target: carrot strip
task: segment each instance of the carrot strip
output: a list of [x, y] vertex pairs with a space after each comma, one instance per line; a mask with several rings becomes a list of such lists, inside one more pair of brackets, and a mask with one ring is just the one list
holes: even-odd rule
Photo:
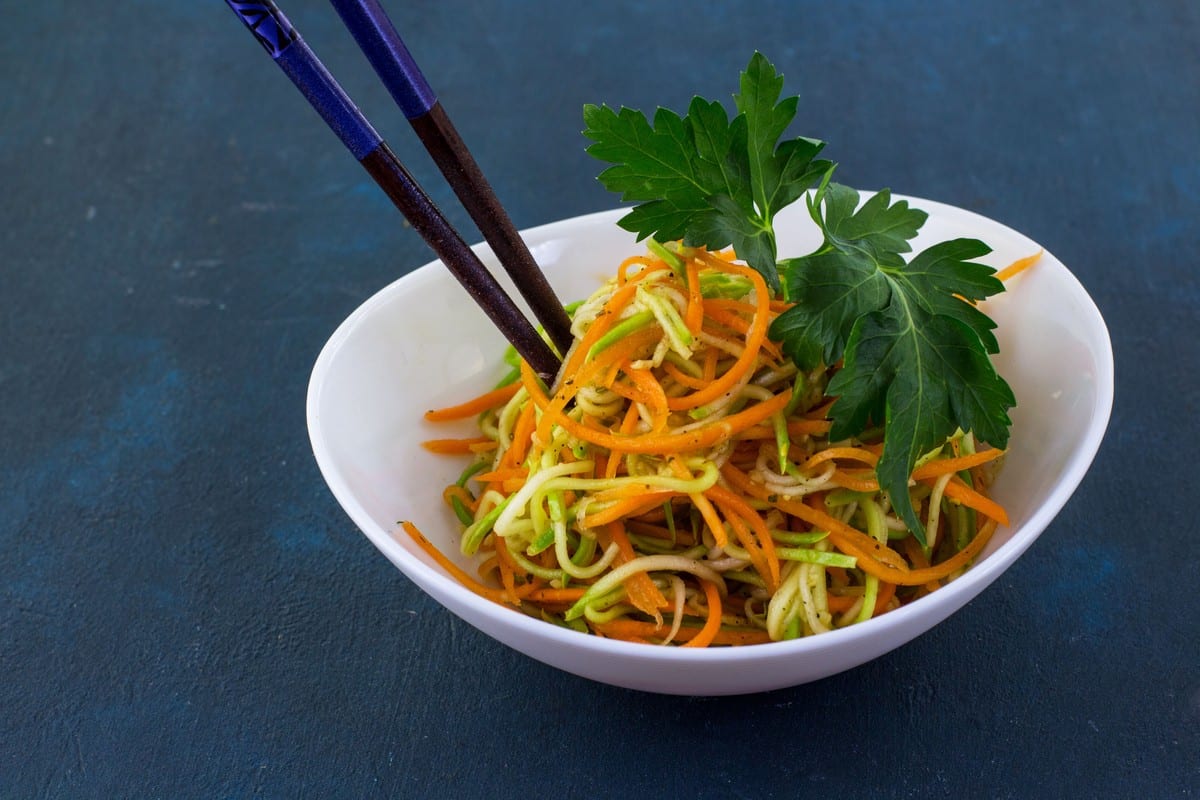
[[[861, 531], [857, 530], [824, 512], [799, 501], [789, 500], [773, 494], [767, 489], [751, 480], [747, 474], [727, 463], [722, 469], [722, 473], [733, 487], [750, 496], [768, 502], [786, 513], [799, 518], [816, 529], [829, 531], [831, 543], [841, 552], [857, 558], [859, 568], [882, 579], [895, 582], [896, 574], [904, 575], [907, 571], [907, 566], [902, 556]], [[819, 495], [808, 495], [811, 502], [819, 502]]]
[[472, 438], [436, 439], [426, 440], [421, 443], [422, 447], [432, 453], [450, 455], [467, 455], [477, 452], [476, 447], [487, 444], [495, 445], [494, 441], [486, 437], [471, 437]]
[[512, 479], [526, 479], [528, 476], [528, 469], [524, 467], [509, 467], [483, 473], [476, 476], [476, 480], [482, 483], [500, 482]]
[[470, 511], [474, 512], [478, 504], [478, 500], [472, 496], [468, 490], [455, 484], [449, 484], [443, 491], [443, 499], [447, 505], [452, 506], [452, 498], [457, 498], [462, 505]]
[[[658, 608], [667, 604], [666, 598], [653, 582], [647, 572], [637, 572], [627, 578], [624, 583], [628, 599], [633, 606], [643, 613], [661, 620]], [[608, 526], [608, 531], [613, 541], [617, 544], [619, 551], [619, 560], [621, 564], [634, 560], [636, 555], [623, 525], [619, 521], [615, 521]]]
[[950, 558], [936, 565], [923, 569], [911, 570], [906, 576], [907, 580], [900, 585], [918, 585], [932, 581], [940, 580], [970, 564], [991, 538], [998, 526], [996, 520], [989, 519], [967, 546]]
[[719, 484], [715, 484], [707, 492], [719, 504], [733, 511], [733, 518], [726, 514], [737, 532], [737, 519], [741, 518], [751, 526], [757, 540], [756, 544], [762, 555], [766, 568], [760, 570], [768, 584], [769, 590], [773, 592], [779, 586], [781, 568], [775, 548], [774, 541], [760, 515], [739, 496]]
[[647, 398], [646, 403], [650, 409], [653, 421], [652, 426], [652, 432], [657, 433], [663, 430], [667, 425], [669, 413], [667, 397], [662, 386], [649, 370], [641, 369], [633, 369], [631, 365], [626, 369], [626, 373]]
[[[788, 422], [787, 429], [790, 436], [796, 437], [806, 435], [822, 435], [828, 432], [831, 427], [832, 423], [826, 420], [806, 420], [792, 420]], [[766, 425], [754, 427], [743, 432], [740, 438], [751, 439], [774, 438], [775, 434], [773, 427]]]
[[620, 264], [617, 271], [617, 282], [622, 285], [628, 282], [628, 271], [630, 267], [637, 265], [644, 267], [648, 267], [650, 263], [649, 256], [643, 255], [633, 255], [623, 260]]
[[698, 389], [703, 388], [706, 384], [702, 379], [693, 377], [684, 372], [669, 361], [664, 361], [663, 366], [664, 372], [681, 385], [687, 388], [694, 389]]
[[498, 557], [494, 554], [478, 565], [477, 572], [480, 578], [486, 580], [489, 573], [498, 570]]
[[[543, 410], [543, 416], [536, 428], [538, 440], [548, 441], [553, 421], [581, 388], [587, 385], [606, 369], [616, 366], [636, 353], [638, 349], [656, 342], [662, 333], [652, 327], [632, 333], [608, 347], [589, 363], [579, 365], [577, 370], [564, 369], [562, 373], [565, 377], [561, 386], [554, 396], [552, 403], [539, 403]], [[522, 382], [531, 396], [546, 397], [537, 379], [526, 363], [521, 361]]]
[[853, 447], [830, 447], [818, 452], [811, 457], [799, 468], [803, 471], [807, 470], [825, 461], [833, 459], [838, 460], [854, 460], [874, 466], [878, 463], [878, 456], [865, 449]]
[[586, 591], [586, 587], [566, 588], [558, 589], [545, 587], [536, 589], [527, 595], [526, 599], [535, 603], [562, 604], [570, 604], [579, 600]]
[[[728, 542], [728, 537], [722, 522], [711, 502], [703, 493], [690, 494], [689, 497], [712, 533], [716, 544], [720, 547], [724, 547]], [[670, 464], [672, 469], [678, 477], [688, 480], [695, 478], [690, 471], [678, 458], [672, 458]]]
[[568, 376], [577, 373], [592, 347], [619, 320], [621, 312], [635, 296], [639, 282], [660, 269], [667, 269], [666, 264], [655, 268], [650, 267], [630, 277], [627, 282], [621, 284], [612, 294], [588, 329], [576, 344], [564, 362], [560, 374]]
[[[740, 313], [752, 316], [758, 311], [756, 304], [743, 301], [725, 298], [704, 299], [704, 306], [706, 315], [715, 319], [719, 316], [729, 317], [736, 316]], [[741, 327], [739, 332], [746, 333], [750, 327], [748, 321], [738, 316], [738, 323]]]
[[[874, 612], [876, 616], [885, 613], [887, 606], [895, 595], [897, 585], [880, 580]], [[830, 610], [835, 613], [842, 613], [851, 609], [861, 598], [857, 595], [838, 595], [830, 593], [827, 597], [827, 604]]]
[[645, 493], [617, 501], [611, 506], [594, 514], [586, 514], [586, 522], [589, 527], [595, 527], [613, 522], [624, 517], [636, 516], [660, 505], [665, 500], [676, 494], [671, 492], [660, 492], [648, 497]]
[[709, 348], [704, 351], [704, 359], [702, 376], [706, 385], [711, 384], [716, 375], [716, 370], [721, 353], [721, 351], [715, 348]]
[[519, 415], [513, 429], [513, 438], [510, 446], [501, 457], [501, 461], [504, 466], [514, 466], [523, 463], [530, 447], [532, 434], [536, 423], [535, 406], [531, 403], [526, 403]]
[[550, 401], [532, 378], [532, 369], [523, 363], [521, 372], [530, 374], [531, 397], [543, 410], [543, 421], [551, 420], [579, 439], [617, 452], [651, 454], [671, 454], [694, 451], [711, 447], [766, 419], [786, 405], [792, 393], [788, 390], [770, 399], [753, 405], [739, 413], [720, 418], [709, 424], [688, 432], [673, 434], [649, 434], [638, 436], [619, 436], [590, 430], [549, 405]]
[[708, 614], [705, 624], [697, 634], [684, 643], [682, 647], [706, 647], [712, 643], [721, 626], [721, 614], [722, 606], [719, 591], [715, 584], [702, 580], [701, 584], [705, 593], [708, 609]]
[[1002, 282], [1007, 280], [1023, 271], [1038, 261], [1045, 251], [1040, 249], [1038, 252], [1029, 256], [1019, 259], [995, 274], [995, 277]]
[[508, 604], [509, 596], [504, 592], [484, 585], [477, 581], [452, 562], [435, 547], [413, 523], [406, 521], [402, 521], [401, 526], [418, 545], [437, 563], [457, 580], [473, 592], [485, 598], [501, 604]]
[[884, 581], [880, 581], [878, 587], [876, 603], [874, 611], [875, 616], [885, 613], [888, 605], [895, 595], [897, 587], [896, 584]]
[[688, 296], [688, 301], [684, 317], [685, 325], [693, 335], [699, 334], [702, 328], [704, 312], [703, 301], [699, 278], [699, 264], [694, 258], [688, 260], [685, 268]]
[[[916, 541], [915, 537], [909, 537], [900, 542], [915, 569], [928, 569], [930, 564], [920, 544]], [[935, 580], [925, 584], [923, 588], [927, 593], [935, 591], [940, 587], [941, 583]]]
[[991, 461], [1004, 454], [1004, 450], [995, 448], [968, 455], [931, 461], [914, 470], [911, 477], [915, 480], [922, 480], [939, 477], [945, 474], [965, 470]]
[[1004, 508], [994, 501], [968, 486], [955, 476], [946, 486], [944, 494], [966, 506], [976, 510], [1001, 524], [1008, 525], [1010, 521]]
[[835, 470], [831, 479], [837, 486], [859, 492], [874, 492], [879, 490], [879, 484], [875, 478], [856, 475], [839, 470]]
[[[1007, 513], [1002, 506], [971, 487], [967, 486], [961, 479], [956, 477], [946, 486], [945, 495], [1005, 525], [1010, 524]], [[978, 454], [930, 462], [914, 471], [913, 478], [922, 482], [930, 483], [940, 476], [950, 472], [957, 472], [970, 462], [985, 463], [997, 457], [1004, 451], [990, 450]], [[866, 492], [878, 491], [880, 487], [876, 479], [845, 472], [839, 470], [831, 477], [836, 485], [855, 491]]]
[[[632, 434], [635, 430], [640, 416], [637, 407], [631, 404], [627, 409], [619, 428], [622, 433]], [[616, 477], [624, 461], [621, 455], [617, 453], [608, 453], [602, 474], [607, 478]], [[597, 428], [599, 432], [603, 433], [603, 429]]]
[[[754, 286], [757, 300], [754, 321], [746, 338], [744, 351], [721, 377], [716, 379], [705, 388], [679, 398], [671, 398], [668, 405], [673, 411], [695, 408], [715, 400], [734, 386], [739, 380], [757, 361], [761, 344], [765, 341], [769, 319], [769, 304], [770, 296], [763, 278], [756, 270], [725, 262], [715, 258], [706, 259], [706, 263], [716, 262], [721, 268], [748, 277]], [[707, 254], [701, 253], [701, 258], [705, 258]]]
[[[752, 329], [752, 322], [721, 306], [714, 304], [737, 302], [731, 301], [711, 300], [713, 301], [705, 301], [705, 314], [706, 318], [745, 337]], [[776, 361], [783, 356], [779, 347], [768, 339], [764, 339], [761, 344], [762, 350], [770, 354]], [[725, 336], [717, 331], [710, 331], [715, 335], [721, 336], [721, 338], [740, 344], [740, 340]], [[754, 312], [754, 306], [749, 306], [750, 310]]]
[[486, 392], [472, 399], [458, 405], [427, 411], [424, 416], [427, 421], [438, 422], [465, 419], [506, 403], [516, 394], [520, 387], [519, 383], [513, 383], [506, 386]]
[[860, 599], [856, 596], [846, 595], [838, 595], [830, 593], [827, 596], [827, 605], [831, 612], [840, 613], [847, 611]]
[[502, 586], [513, 605], [520, 605], [520, 601], [516, 591], [515, 582], [515, 572], [518, 566], [508, 550], [507, 543], [497, 538], [494, 543], [494, 549], [497, 556]]

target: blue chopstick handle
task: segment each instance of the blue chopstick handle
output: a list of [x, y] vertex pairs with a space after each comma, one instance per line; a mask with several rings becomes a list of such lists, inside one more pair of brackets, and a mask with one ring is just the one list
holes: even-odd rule
[[410, 120], [426, 114], [437, 102], [437, 98], [388, 16], [377, 0], [330, 0], [334, 7], [404, 114]]
[[239, 2], [235, 0], [227, 0], [227, 3], [272, 57], [276, 58], [300, 37], [288, 20], [273, 2]]
[[237, 0], [225, 0], [228, 4], [302, 93], [357, 160], [361, 160], [380, 146], [382, 139], [299, 35], [272, 0], [261, 0], [257, 2], [241, 2]]

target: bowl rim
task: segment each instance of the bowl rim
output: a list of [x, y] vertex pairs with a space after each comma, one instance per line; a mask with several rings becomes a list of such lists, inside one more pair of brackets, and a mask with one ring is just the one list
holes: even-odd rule
[[[1114, 393], [1114, 363], [1110, 332], [1096, 303], [1076, 276], [1053, 254], [1023, 234], [991, 218], [963, 208], [910, 195], [893, 194], [893, 201], [904, 200], [934, 216], [953, 214], [973, 223], [995, 227], [1043, 252], [1038, 269], [1059, 269], [1100, 331], [1096, 380], [1096, 402], [1078, 448], [1071, 454], [1046, 501], [994, 551], [938, 591], [881, 616], [818, 635], [737, 648], [701, 648], [655, 647], [585, 634], [541, 621], [476, 595], [451, 576], [416, 557], [400, 544], [396, 535], [376, 523], [336, 467], [320, 418], [320, 395], [328, 373], [339, 351], [363, 321], [413, 283], [436, 277], [431, 274], [445, 269], [437, 258], [406, 273], [371, 295], [340, 323], [320, 351], [312, 369], [306, 399], [306, 419], [315, 460], [332, 494], [354, 523], [391, 562], [424, 591], [427, 584], [456, 597], [472, 611], [499, 624], [576, 650], [646, 661], [694, 664], [758, 661], [797, 657], [806, 653], [817, 653], [875, 636], [877, 631], [903, 627], [908, 620], [935, 614], [935, 624], [974, 597], [1005, 571], [1040, 535], [1073, 495], [1097, 454], [1110, 419]], [[569, 217], [520, 231], [529, 244], [563, 235], [563, 229], [596, 223], [615, 222], [628, 208], [617, 208]], [[471, 246], [491, 268], [496, 261], [486, 243]], [[448, 272], [437, 279], [451, 280]]]

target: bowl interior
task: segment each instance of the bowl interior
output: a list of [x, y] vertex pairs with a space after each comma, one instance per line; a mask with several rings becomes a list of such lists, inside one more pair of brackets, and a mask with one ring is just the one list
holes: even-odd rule
[[[358, 526], [408, 576], [469, 622], [534, 656], [601, 680], [610, 680], [603, 668], [577, 669], [556, 659], [557, 648], [582, 648], [592, 655], [614, 653], [638, 661], [680, 658], [678, 649], [629, 645], [574, 634], [497, 607], [459, 587], [398, 529], [398, 520], [413, 520], [445, 554], [473, 573], [474, 565], [458, 553], [456, 524], [441, 500], [441, 490], [461, 472], [462, 459], [431, 455], [419, 445], [424, 439], [471, 435], [471, 422], [432, 426], [421, 418], [425, 410], [458, 402], [489, 388], [507, 370], [500, 360], [506, 343], [439, 263], [435, 262], [399, 279], [366, 302], [333, 334], [314, 367], [308, 401], [309, 428], [317, 461], [334, 494]], [[1047, 253], [1037, 265], [1011, 281], [1006, 293], [987, 302], [986, 311], [997, 321], [1001, 352], [996, 364], [1017, 395], [1010, 453], [993, 493], [1012, 516], [968, 573], [936, 594], [866, 624], [800, 641], [685, 656], [696, 660], [769, 659], [762, 651], [787, 648], [792, 655], [825, 651], [843, 641], [865, 659], [880, 654], [862, 646], [862, 637], [897, 627], [881, 640], [893, 647], [936, 623], [979, 592], [1032, 543], [1074, 491], [1095, 454], [1107, 422], [1112, 396], [1112, 355], [1105, 324], [1082, 286], [1058, 260]], [[613, 211], [567, 220], [525, 232], [532, 250], [564, 302], [586, 296], [614, 272], [621, 259], [640, 250], [631, 235], [614, 225], [622, 212]], [[1040, 248], [1019, 233], [973, 213], [929, 201], [910, 200], [931, 214], [914, 249], [953, 237], [981, 238], [994, 249], [985, 262], [999, 268]], [[778, 217], [781, 254], [797, 254], [810, 251], [819, 239], [803, 210], [791, 207]], [[822, 676], [820, 669], [779, 670], [759, 686], [745, 680], [734, 691], [772, 688]], [[610, 682], [653, 689], [657, 686], [616, 676]], [[721, 693], [728, 687], [703, 685], [697, 693]], [[495, 264], [488, 249], [479, 247], [486, 264]]]

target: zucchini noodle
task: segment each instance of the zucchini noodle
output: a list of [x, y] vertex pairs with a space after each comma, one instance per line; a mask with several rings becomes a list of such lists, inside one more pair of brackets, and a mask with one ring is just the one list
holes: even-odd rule
[[[475, 455], [444, 495], [462, 528], [461, 551], [482, 560], [476, 578], [454, 568], [459, 580], [486, 597], [548, 622], [610, 638], [672, 646], [740, 645], [797, 638], [867, 621], [934, 591], [969, 567], [1005, 514], [985, 493], [1002, 454], [961, 433], [919, 460], [908, 491], [927, 528], [924, 546], [895, 514], [873, 471], [882, 451], [883, 429], [877, 426], [850, 440], [830, 442], [826, 387], [837, 366], [801, 372], [767, 336], [771, 321], [789, 305], [771, 294], [760, 275], [724, 253], [653, 243], [648, 254], [625, 260], [615, 277], [572, 309], [574, 343], [553, 386], [546, 386], [511, 354], [508, 384], [462, 406], [430, 413], [433, 420], [475, 417], [478, 431], [471, 439], [438, 440], [442, 451]], [[433, 553], [430, 543], [407, 523], [418, 543]]]

